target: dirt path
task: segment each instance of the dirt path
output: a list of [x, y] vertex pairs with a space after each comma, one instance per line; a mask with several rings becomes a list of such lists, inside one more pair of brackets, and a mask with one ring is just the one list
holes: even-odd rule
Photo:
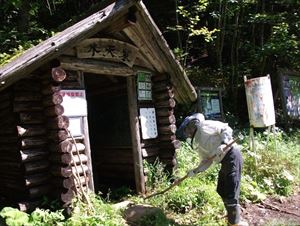
[[242, 215], [245, 220], [252, 226], [265, 226], [267, 225], [272, 226], [279, 225], [296, 226], [300, 226], [300, 192], [290, 197], [281, 199], [269, 198], [261, 203], [257, 204], [246, 204], [242, 209]]

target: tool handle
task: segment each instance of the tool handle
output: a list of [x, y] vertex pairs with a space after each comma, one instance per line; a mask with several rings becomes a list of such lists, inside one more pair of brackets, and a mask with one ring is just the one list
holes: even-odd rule
[[178, 185], [187, 178], [188, 178], [188, 175], [185, 175], [185, 176], [175, 181], [174, 183], [164, 190], [150, 195], [144, 198], [145, 199], [147, 199], [158, 195], [163, 194], [168, 191], [174, 187]]

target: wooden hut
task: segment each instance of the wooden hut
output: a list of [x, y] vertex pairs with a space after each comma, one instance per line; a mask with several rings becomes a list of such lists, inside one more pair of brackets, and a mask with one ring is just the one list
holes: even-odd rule
[[97, 192], [102, 185], [133, 184], [138, 193], [145, 193], [145, 174], [143, 166], [143, 159], [152, 162], [159, 158], [170, 170], [176, 164], [175, 151], [179, 144], [175, 135], [176, 126], [174, 112], [175, 100], [180, 103], [196, 101], [196, 92], [179, 64], [175, 59], [166, 42], [141, 1], [134, 0], [120, 0], [106, 6], [101, 10], [34, 47], [0, 69], [0, 200], [12, 200], [26, 208], [31, 204], [37, 202], [44, 196], [57, 197], [67, 205], [79, 187], [89, 188]]

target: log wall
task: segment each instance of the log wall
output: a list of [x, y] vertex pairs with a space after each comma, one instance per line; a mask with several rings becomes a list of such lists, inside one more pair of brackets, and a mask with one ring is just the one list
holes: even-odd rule
[[8, 203], [17, 204], [21, 210], [29, 210], [40, 204], [43, 196], [47, 196], [51, 193], [51, 197], [60, 199], [64, 204], [69, 204], [73, 196], [81, 187], [85, 187], [88, 181], [88, 177], [84, 176], [89, 170], [87, 166], [87, 159], [83, 137], [79, 139], [72, 139], [67, 129], [69, 125], [69, 118], [63, 115], [64, 109], [61, 104], [62, 102], [62, 97], [59, 92], [61, 88], [61, 83], [67, 76], [64, 70], [60, 68], [55, 68], [45, 73], [33, 76], [27, 79], [22, 79], [0, 93], [0, 182], [1, 180], [0, 193], [1, 197], [8, 200]]
[[[0, 177], [1, 183], [0, 192], [1, 196], [7, 199], [11, 202], [18, 203], [25, 208], [31, 208], [33, 203], [38, 204], [37, 200], [48, 193], [50, 189], [48, 181], [50, 177], [48, 170], [49, 166], [48, 157], [49, 153], [46, 147], [47, 142], [44, 113], [43, 98], [41, 91], [41, 79], [35, 78], [24, 79], [16, 83], [12, 86], [2, 91], [1, 96], [0, 118], [1, 124], [0, 137]], [[31, 200], [29, 203], [25, 200]], [[26, 205], [22, 204], [26, 201]]]
[[168, 75], [164, 74], [160, 74], [152, 77], [153, 89], [153, 95], [154, 105], [156, 109], [157, 122], [158, 130], [158, 142], [157, 146], [159, 147], [158, 154], [160, 161], [166, 165], [166, 170], [171, 172], [176, 165], [176, 151], [180, 146], [180, 142], [176, 138], [175, 134], [176, 130], [176, 119], [174, 115], [174, 110], [176, 103], [174, 97], [174, 91]]
[[[47, 121], [55, 124], [49, 125], [48, 126], [49, 131], [48, 136], [50, 142], [51, 156], [50, 154], [51, 169], [50, 171], [53, 177], [52, 183], [54, 190], [58, 193], [61, 200], [64, 204], [66, 206], [71, 203], [72, 199], [77, 192], [87, 192], [90, 178], [90, 170], [88, 166], [88, 159], [86, 152], [85, 138], [83, 135], [78, 137], [73, 137], [72, 133], [68, 130], [69, 122], [69, 118], [59, 111], [57, 107], [60, 104], [59, 101], [50, 101], [51, 105], [47, 107], [53, 108], [49, 112], [56, 112], [56, 115], [48, 117]], [[60, 82], [61, 89], [82, 89], [82, 83], [80, 74], [72, 71], [66, 71], [66, 79]], [[54, 90], [50, 96], [55, 96], [57, 92], [55, 88], [49, 90]], [[47, 99], [53, 100], [48, 97]]]

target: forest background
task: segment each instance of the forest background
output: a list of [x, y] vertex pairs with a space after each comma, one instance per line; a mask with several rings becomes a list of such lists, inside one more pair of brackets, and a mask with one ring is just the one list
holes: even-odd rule
[[[271, 78], [277, 119], [275, 124], [280, 125], [283, 115], [279, 98], [278, 69], [283, 68], [296, 71], [300, 70], [300, 0], [294, 0], [143, 0], [146, 6], [177, 58], [181, 63], [194, 86], [214, 87], [223, 89], [223, 106], [226, 118], [230, 125], [238, 129], [237, 135], [243, 135], [240, 141], [245, 159], [245, 173], [243, 177], [241, 199], [247, 212], [245, 204], [259, 202], [271, 195], [287, 196], [292, 194], [299, 185], [299, 167], [300, 157], [299, 129], [286, 127], [284, 132], [280, 129], [273, 135], [262, 132], [256, 134], [257, 148], [256, 153], [249, 149], [247, 129], [249, 125], [243, 77], [252, 78], [270, 74]], [[114, 1], [86, 0], [0, 0], [0, 67], [26, 50], [76, 22], [101, 9], [103, 5]], [[224, 218], [224, 209], [220, 203], [220, 199], [215, 192], [215, 182], [217, 177], [218, 167], [212, 167], [205, 175], [192, 180], [188, 180], [165, 195], [149, 199], [148, 203], [163, 210], [167, 217], [157, 214], [153, 217], [142, 219], [141, 225], [213, 225], [226, 225]], [[30, 215], [11, 209], [2, 209], [0, 215], [13, 225], [42, 225], [68, 225], [98, 224], [102, 221], [106, 225], [126, 225], [119, 214], [115, 215], [110, 207], [96, 197], [92, 199], [94, 203], [93, 212], [82, 203], [75, 209], [68, 221], [57, 207], [48, 202], [48, 207], [56, 212], [37, 210]], [[163, 172], [162, 167], [158, 161], [155, 165], [145, 165], [149, 175], [147, 185], [150, 192], [161, 190], [171, 184], [168, 178]], [[178, 153], [178, 171], [175, 176], [182, 176], [197, 163], [197, 154], [184, 142]], [[261, 217], [252, 213], [246, 218], [250, 222], [257, 222]], [[295, 220], [291, 225], [298, 225], [300, 218], [294, 214], [286, 216], [285, 222], [294, 216]], [[185, 106], [182, 116], [189, 113], [191, 106]], [[116, 195], [119, 200], [121, 194], [128, 194], [125, 188]], [[138, 197], [131, 197], [136, 203], [145, 202]], [[268, 225], [285, 225], [281, 222]], [[292, 205], [288, 204], [291, 210], [295, 209]]]
[[[263, 76], [270, 74], [273, 87], [276, 108], [280, 109], [277, 72], [279, 68], [287, 68], [291, 70], [300, 70], [300, 0], [294, 0], [166, 0], [162, 1], [154, 0], [145, 0], [144, 3], [177, 57], [185, 69], [191, 81], [194, 86], [215, 87], [224, 89], [224, 112], [233, 115], [236, 123], [243, 124], [248, 122], [248, 118], [243, 80], [244, 76], [248, 78]], [[88, 15], [98, 10], [105, 1], [93, 0], [33, 0], [29, 1], [19, 0], [0, 0], [0, 65], [4, 64], [25, 50], [69, 26]], [[276, 116], [282, 116], [279, 109]]]
[[[241, 142], [245, 159], [245, 174], [243, 178], [241, 199], [243, 203], [254, 203], [265, 199], [267, 195], [292, 195], [296, 184], [299, 188], [299, 130], [293, 132], [291, 127], [286, 131], [278, 130], [276, 136], [270, 136], [262, 132], [255, 135], [258, 143], [256, 154], [249, 149], [247, 131], [242, 129], [249, 126], [244, 84], [244, 76], [250, 78], [271, 75], [277, 120], [281, 118], [278, 81], [278, 69], [283, 68], [300, 71], [300, 0], [149, 0], [143, 1], [177, 58], [181, 63], [194, 86], [216, 87], [223, 89], [223, 106], [226, 117], [231, 126], [237, 127], [240, 134], [245, 135]], [[0, 67], [26, 50], [89, 15], [99, 10], [104, 1], [96, 0], [0, 0]], [[148, 203], [161, 209], [177, 223], [158, 216], [144, 219], [143, 225], [205, 225], [212, 222], [216, 225], [226, 225], [223, 208], [220, 204], [220, 199], [214, 191], [218, 168], [214, 167], [200, 177], [187, 181], [167, 194], [148, 201]], [[0, 215], [8, 220], [12, 219], [12, 225], [16, 225], [17, 219], [22, 223], [32, 222], [24, 225], [45, 225], [45, 222], [54, 222], [58, 225], [79, 225], [83, 222], [90, 224], [104, 222], [108, 225], [122, 225], [120, 215], [113, 215], [111, 209], [96, 197], [94, 206], [96, 210], [94, 215], [90, 213], [84, 204], [74, 212], [67, 221], [61, 213], [37, 210], [29, 216], [11, 209], [2, 210]], [[163, 189], [170, 184], [159, 164], [152, 166], [145, 163], [149, 176], [147, 186], [151, 192]], [[184, 143], [178, 154], [178, 169], [177, 176], [182, 176], [197, 163], [197, 155]], [[250, 208], [249, 222], [260, 219]], [[191, 106], [187, 106], [181, 114], [187, 114]], [[135, 202], [143, 202], [139, 197], [132, 197]], [[128, 191], [120, 190], [118, 196]], [[286, 220], [296, 215], [287, 215]], [[285, 225], [280, 223], [271, 225]]]

